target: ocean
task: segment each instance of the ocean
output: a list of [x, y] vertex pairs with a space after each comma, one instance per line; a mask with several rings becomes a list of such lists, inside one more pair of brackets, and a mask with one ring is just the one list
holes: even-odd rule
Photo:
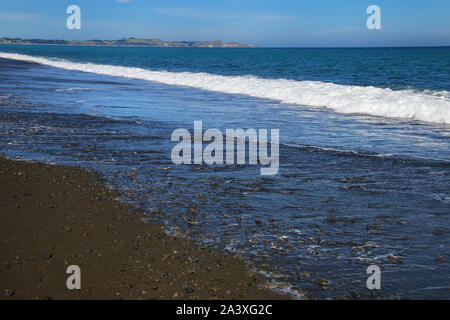
[[[306, 292], [313, 298], [359, 297], [364, 298], [449, 298], [450, 227], [448, 222], [450, 210], [450, 48], [355, 48], [341, 49], [253, 48], [249, 49], [94, 47], [0, 45], [0, 152], [12, 158], [91, 167], [108, 178], [110, 186], [122, 191], [123, 199], [147, 213], [145, 218], [164, 225], [168, 233], [189, 238], [198, 244], [241, 255], [253, 263], [256, 272], [264, 273], [273, 289], [289, 293], [295, 298], [303, 298]], [[258, 166], [241, 164], [211, 165], [175, 165], [171, 159], [171, 133], [178, 128], [193, 130], [194, 121], [202, 120], [203, 128], [279, 129], [279, 173], [272, 176], [262, 176]], [[375, 264], [381, 267], [382, 289], [371, 291], [366, 288], [367, 267]]]

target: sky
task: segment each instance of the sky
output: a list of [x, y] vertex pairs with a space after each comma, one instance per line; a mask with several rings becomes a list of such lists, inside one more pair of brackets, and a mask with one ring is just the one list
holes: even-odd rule
[[[268, 47], [322, 47], [421, 46], [450, 45], [450, 0], [341, 0], [191, 0], [38, 0], [0, 0], [0, 37], [9, 37], [74, 40], [103, 39], [117, 39], [125, 37], [159, 38], [168, 41], [180, 40], [197, 41], [215, 40], [234, 41]], [[68, 30], [65, 22], [69, 16], [66, 12], [68, 5], [78, 5], [81, 10], [81, 30]], [[368, 30], [366, 22], [370, 15], [365, 11], [369, 5], [378, 5], [381, 10], [381, 29]]]

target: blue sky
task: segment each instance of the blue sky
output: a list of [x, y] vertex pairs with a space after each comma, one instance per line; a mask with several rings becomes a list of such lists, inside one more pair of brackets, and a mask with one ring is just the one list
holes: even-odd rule
[[[2, 0], [0, 4], [0, 36], [12, 37], [77, 40], [96, 39], [115, 39], [126, 37], [160, 38], [164, 40], [212, 40], [235, 41], [265, 46], [323, 47], [332, 46], [405, 46], [450, 45], [450, 0], [385, 0], [347, 0], [343, 1], [333, 0], [193, 0], [189, 1], [165, 0]], [[66, 25], [66, 8], [73, 4], [79, 5], [82, 13], [82, 30], [67, 30]], [[381, 9], [381, 30], [368, 30], [366, 26], [367, 15], [366, 8], [372, 4], [377, 4]]]

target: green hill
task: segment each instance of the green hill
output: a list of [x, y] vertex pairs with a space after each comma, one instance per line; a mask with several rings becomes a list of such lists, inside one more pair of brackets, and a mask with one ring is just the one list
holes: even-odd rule
[[129, 38], [124, 38], [116, 40], [91, 40], [79, 41], [57, 40], [31, 39], [9, 38], [0, 38], [0, 44], [18, 44], [41, 45], [61, 45], [84, 46], [131, 46], [154, 47], [202, 47], [225, 48], [245, 48], [256, 47], [256, 46], [234, 42], [225, 43], [219, 40], [211, 41], [164, 41], [160, 39]]

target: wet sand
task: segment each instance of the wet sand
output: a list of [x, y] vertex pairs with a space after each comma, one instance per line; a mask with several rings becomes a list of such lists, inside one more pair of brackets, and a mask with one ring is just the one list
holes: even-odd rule
[[[75, 167], [52, 165], [11, 160], [0, 157], [0, 230], [1, 246], [0, 299], [288, 299], [288, 296], [279, 295], [264, 287], [264, 277], [249, 272], [251, 267], [239, 258], [211, 249], [195, 247], [189, 240], [167, 236], [162, 227], [154, 223], [141, 222], [142, 213], [136, 211], [130, 206], [115, 200], [118, 195], [104, 186], [102, 180], [93, 172]], [[81, 269], [81, 290], [69, 290], [66, 286], [66, 268], [70, 265], [78, 265]]]

